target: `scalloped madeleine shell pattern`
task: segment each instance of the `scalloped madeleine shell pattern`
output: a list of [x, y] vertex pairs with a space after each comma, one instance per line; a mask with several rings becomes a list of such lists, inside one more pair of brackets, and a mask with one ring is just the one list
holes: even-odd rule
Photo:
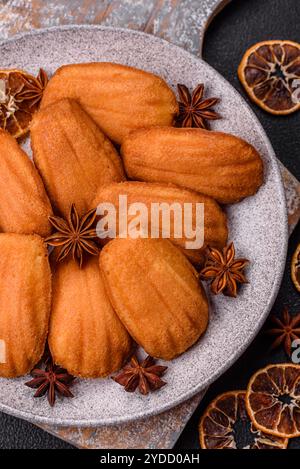
[[131, 133], [123, 142], [121, 151], [126, 171], [129, 178], [140, 180], [156, 182], [170, 182], [210, 196], [221, 203], [234, 203], [257, 192], [263, 181], [263, 163], [258, 153], [253, 146], [238, 137], [220, 132], [207, 131], [202, 129], [171, 128], [163, 128], [141, 129]]
[[171, 125], [178, 110], [178, 106], [175, 95], [163, 79], [151, 73], [127, 66], [113, 63], [103, 63], [90, 63], [66, 65], [59, 68], [49, 82], [45, 91], [41, 104], [42, 108], [65, 97], [77, 100], [108, 137], [117, 143], [121, 143], [124, 138], [130, 131], [144, 126]]
[[6, 131], [0, 130], [0, 231], [25, 234], [38, 234], [42, 236], [48, 236], [51, 231], [51, 227], [48, 218], [52, 213], [52, 209], [41, 179], [36, 169], [26, 154], [19, 146], [16, 140]]
[[[111, 203], [118, 208], [117, 213], [117, 218], [119, 214], [119, 195], [126, 196], [128, 206], [136, 202], [145, 204], [148, 210], [148, 233], [150, 238], [151, 230], [151, 226], [156, 224], [151, 217], [151, 204], [157, 203], [178, 204], [182, 207], [182, 222], [185, 219], [183, 210], [185, 204], [192, 204], [192, 229], [195, 230], [196, 224], [196, 203], [204, 204], [204, 243], [221, 249], [226, 244], [228, 233], [226, 216], [218, 204], [212, 199], [204, 195], [169, 184], [157, 183], [129, 182], [113, 183], [99, 189], [92, 205], [96, 208], [99, 204], [107, 202]], [[185, 243], [191, 240], [185, 236], [184, 226], [181, 223], [183, 237], [179, 238], [173, 237], [176, 232], [174, 228], [174, 214], [171, 212], [170, 234], [170, 238], [172, 242], [182, 249], [186, 256], [193, 262], [198, 263], [203, 260], [203, 250], [199, 249], [186, 249]], [[160, 222], [160, 238], [162, 233], [162, 228]]]
[[0, 302], [1, 306], [0, 317], [0, 340], [1, 344], [0, 369], [0, 376], [7, 377], [16, 377], [28, 373], [40, 359], [44, 351], [45, 344], [48, 328], [51, 300], [51, 275], [46, 246], [41, 238], [36, 235], [0, 234], [0, 248], [1, 252], [0, 263], [1, 280], [0, 285]]
[[100, 268], [103, 273], [105, 285], [112, 304], [120, 319], [136, 342], [143, 347], [148, 354], [155, 357], [169, 360], [184, 352], [196, 342], [206, 329], [208, 321], [208, 303], [206, 295], [197, 278], [196, 271], [180, 250], [167, 240], [155, 239], [119, 239], [112, 241], [105, 246], [100, 255]]
[[68, 369], [70, 373], [76, 376], [93, 378], [106, 376], [120, 368], [128, 357], [132, 349], [132, 341], [113, 309], [107, 296], [100, 271], [98, 257], [93, 257], [80, 269], [74, 260], [55, 265], [53, 279], [53, 295], [49, 337], [49, 346], [55, 362]]
[[50, 198], [55, 208], [63, 215], [68, 215], [71, 204], [75, 203], [80, 216], [86, 212], [94, 197], [99, 186], [115, 181], [119, 182], [125, 178], [120, 157], [112, 144], [77, 102], [67, 99], [63, 99], [58, 102], [36, 113], [31, 126], [31, 139], [34, 161], [41, 175]]

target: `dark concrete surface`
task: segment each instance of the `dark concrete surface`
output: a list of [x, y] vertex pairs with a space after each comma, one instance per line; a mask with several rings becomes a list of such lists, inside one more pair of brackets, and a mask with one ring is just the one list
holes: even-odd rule
[[[204, 55], [205, 60], [221, 73], [247, 100], [258, 117], [269, 137], [277, 156], [292, 173], [300, 180], [300, 112], [284, 117], [273, 116], [266, 113], [249, 101], [237, 77], [237, 69], [240, 61], [247, 48], [259, 41], [275, 39], [287, 39], [300, 42], [300, 0], [233, 0], [216, 18], [209, 27], [205, 40]], [[176, 445], [176, 449], [193, 448], [199, 447], [197, 426], [201, 415], [211, 400], [220, 393], [230, 390], [245, 388], [251, 375], [260, 368], [268, 364], [289, 361], [284, 352], [280, 350], [269, 353], [270, 339], [261, 332], [245, 353], [234, 366], [211, 386], [207, 394], [182, 434]], [[291, 281], [289, 269], [292, 254], [300, 240], [300, 224], [290, 238], [286, 268], [281, 287], [272, 311], [281, 313], [284, 305], [288, 306], [291, 312], [300, 312], [300, 295], [295, 289]], [[290, 442], [290, 448], [300, 448], [300, 439], [296, 439]]]

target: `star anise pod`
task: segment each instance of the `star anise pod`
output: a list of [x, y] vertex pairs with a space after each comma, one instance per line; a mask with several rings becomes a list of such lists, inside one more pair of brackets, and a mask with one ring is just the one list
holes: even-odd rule
[[48, 77], [46, 73], [43, 69], [40, 69], [37, 78], [32, 77], [31, 80], [24, 76], [23, 81], [24, 85], [15, 95], [15, 101], [23, 101], [30, 100], [30, 108], [38, 104], [42, 98], [44, 90], [48, 82]]
[[148, 356], [140, 364], [137, 358], [133, 356], [128, 364], [123, 368], [122, 372], [113, 378], [117, 383], [125, 387], [125, 391], [130, 392], [134, 392], [138, 386], [140, 394], [146, 395], [151, 391], [157, 390], [167, 384], [160, 377], [164, 374], [168, 367], [165, 366], [155, 365], [155, 361], [152, 357]]
[[0, 128], [1, 128], [5, 129], [6, 125], [6, 113], [4, 108], [2, 104], [0, 102]]
[[274, 326], [266, 331], [266, 334], [273, 336], [274, 340], [270, 350], [280, 347], [279, 346], [283, 345], [285, 351], [288, 356], [292, 355], [291, 354], [291, 347], [293, 340], [300, 339], [300, 313], [293, 316], [289, 312], [287, 307], [284, 308], [280, 319], [273, 314], [271, 318], [271, 322]]
[[213, 98], [203, 99], [204, 91], [204, 84], [199, 84], [191, 94], [186, 86], [182, 84], [177, 85], [179, 96], [179, 113], [177, 117], [177, 126], [182, 127], [193, 127], [209, 129], [209, 124], [205, 121], [220, 119], [221, 117], [218, 113], [213, 110], [212, 107], [219, 102], [219, 98]]
[[70, 254], [72, 254], [74, 261], [75, 259], [78, 263], [81, 268], [82, 266], [84, 252], [96, 256], [99, 252], [98, 245], [93, 241], [97, 236], [96, 230], [93, 226], [96, 218], [96, 209], [93, 209], [88, 212], [80, 219], [74, 203], [72, 204], [68, 219], [66, 220], [60, 217], [55, 216], [49, 217], [49, 220], [52, 225], [57, 231], [46, 239], [45, 241], [48, 245], [56, 247], [61, 247], [59, 254], [57, 257], [57, 261], [62, 261]]
[[245, 258], [235, 259], [235, 250], [233, 242], [232, 242], [220, 252], [218, 249], [207, 247], [207, 258], [205, 266], [200, 272], [200, 278], [203, 280], [211, 280], [210, 289], [215, 295], [222, 293], [227, 296], [236, 297], [237, 293], [237, 284], [247, 283], [243, 270], [249, 261]]
[[69, 387], [76, 378], [71, 375], [63, 368], [53, 363], [51, 356], [49, 356], [45, 362], [45, 367], [33, 369], [31, 373], [33, 379], [25, 383], [25, 385], [36, 390], [34, 397], [43, 397], [47, 392], [47, 396], [50, 406], [54, 406], [56, 398], [56, 394], [59, 394], [65, 397], [74, 397], [72, 393], [69, 389]]

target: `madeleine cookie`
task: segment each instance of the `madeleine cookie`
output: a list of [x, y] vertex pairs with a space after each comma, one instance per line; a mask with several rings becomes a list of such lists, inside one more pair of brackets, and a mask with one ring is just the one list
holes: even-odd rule
[[38, 234], [44, 237], [50, 234], [51, 228], [48, 217], [52, 215], [52, 208], [41, 179], [33, 164], [25, 153], [19, 146], [16, 140], [6, 131], [0, 130], [0, 231], [27, 234]]
[[31, 128], [31, 139], [34, 161], [41, 175], [54, 208], [61, 214], [66, 216], [69, 212], [72, 203], [74, 203], [80, 215], [84, 214], [90, 205], [99, 186], [112, 182], [118, 182], [124, 180], [124, 174], [120, 157], [112, 144], [76, 101], [64, 99], [39, 111], [34, 117]]
[[[119, 219], [121, 198], [125, 196], [128, 208], [133, 204], [143, 203], [147, 209], [148, 233], [157, 232], [157, 237], [167, 237], [177, 246], [182, 249], [186, 256], [194, 263], [201, 263], [203, 259], [203, 246], [208, 245], [221, 248], [226, 245], [228, 233], [226, 215], [215, 201], [209, 197], [171, 184], [137, 182], [130, 181], [121, 183], [113, 183], [99, 189], [92, 205], [96, 207], [103, 203], [112, 203], [117, 209], [116, 215]], [[200, 247], [193, 248], [198, 242], [198, 237], [202, 236], [204, 231], [204, 238]], [[163, 228], [163, 220], [167, 217], [167, 229], [170, 225], [169, 235]], [[127, 227], [130, 228], [130, 224], [137, 216], [132, 215], [127, 218]], [[199, 209], [202, 203], [203, 219]], [[136, 209], [138, 214], [142, 212], [138, 205]], [[117, 226], [117, 236], [121, 227]], [[155, 205], [159, 210], [154, 213]]]
[[241, 139], [232, 135], [219, 132], [208, 131], [203, 129], [160, 127], [147, 129], [141, 129], [131, 133], [123, 142], [121, 151], [124, 161], [125, 169], [129, 178], [134, 179], [153, 182], [170, 182], [189, 189], [208, 195], [223, 204], [236, 202], [248, 196], [255, 194], [263, 182], [263, 164], [260, 156], [253, 146]]
[[92, 258], [81, 268], [72, 260], [61, 264], [55, 265], [53, 277], [53, 295], [49, 337], [49, 345], [54, 361], [67, 369], [72, 375], [89, 378], [104, 377], [119, 369], [127, 359], [132, 349], [132, 342], [130, 337], [110, 304], [99, 268], [98, 258]]
[[167, 125], [172, 125], [174, 118], [178, 111], [178, 106], [175, 95], [163, 79], [151, 73], [123, 65], [112, 63], [83, 63], [79, 64], [65, 65], [59, 68], [49, 82], [43, 96], [41, 107], [45, 107], [56, 102], [62, 98], [72, 98], [79, 102], [84, 109], [93, 119], [107, 136], [119, 144], [130, 131], [144, 126]]
[[7, 377], [15, 377], [27, 374], [41, 358], [43, 354], [47, 335], [51, 301], [51, 275], [46, 246], [41, 238], [36, 235], [0, 234], [0, 247], [1, 251], [0, 262], [1, 281], [0, 286], [0, 376]]
[[100, 253], [100, 267], [109, 298], [120, 319], [132, 337], [150, 356], [169, 360], [181, 354], [194, 344], [205, 331], [208, 323], [208, 303], [206, 295], [198, 280], [196, 271], [179, 249], [174, 246], [170, 241], [158, 239], [115, 239], [106, 245]]

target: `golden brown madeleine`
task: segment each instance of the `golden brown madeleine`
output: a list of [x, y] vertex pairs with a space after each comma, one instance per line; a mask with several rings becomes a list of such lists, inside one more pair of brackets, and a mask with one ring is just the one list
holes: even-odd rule
[[[196, 210], [196, 204], [204, 204], [204, 244], [221, 248], [226, 245], [228, 233], [226, 215], [215, 201], [209, 197], [174, 185], [161, 183], [129, 182], [113, 183], [99, 189], [92, 205], [96, 208], [99, 204], [107, 202], [113, 204], [117, 209], [117, 221], [119, 217], [119, 195], [126, 196], [128, 208], [132, 203], [144, 203], [148, 210], [148, 232], [150, 238], [151, 228], [155, 227], [159, 228], [159, 235], [162, 235], [162, 229], [161, 216], [158, 224], [156, 217], [151, 215], [152, 204], [169, 204], [164, 206], [160, 205], [168, 220], [170, 212], [170, 238], [172, 242], [182, 249], [187, 256], [192, 262], [199, 263], [203, 260], [203, 249], [186, 249], [186, 243], [195, 240], [189, 233], [185, 231], [184, 222], [188, 216], [184, 214], [184, 204], [191, 204], [192, 210], [192, 230], [195, 231], [197, 220], [199, 227], [202, 220], [197, 219]], [[172, 204], [178, 204], [182, 211], [182, 223], [180, 223], [182, 237], [178, 238], [174, 236], [179, 232], [173, 228], [175, 219], [173, 210], [168, 211], [168, 206], [172, 208]], [[134, 217], [128, 217], [128, 223]]]
[[169, 360], [184, 352], [196, 342], [206, 329], [208, 321], [208, 303], [206, 295], [197, 277], [196, 271], [182, 252], [169, 241], [160, 239], [123, 239], [117, 238], [106, 245], [100, 253], [100, 268], [103, 273], [105, 285], [112, 304], [120, 319], [136, 342], [143, 347], [148, 354], [155, 357]]
[[130, 178], [147, 181], [166, 182], [171, 182], [210, 196], [221, 203], [232, 203], [237, 202], [243, 198], [255, 194], [263, 182], [263, 163], [255, 148], [243, 140], [230, 134], [197, 129], [157, 127], [149, 129], [141, 129], [131, 133], [124, 141], [121, 149], [127, 174]]
[[90, 258], [81, 270], [73, 260], [59, 264], [54, 267], [53, 282], [53, 296], [49, 336], [48, 340], [51, 352], [55, 362], [66, 368], [70, 373], [76, 376], [93, 378], [106, 376], [120, 368], [132, 350], [132, 342], [130, 337], [114, 311], [107, 296], [100, 271], [98, 258]]
[[25, 153], [19, 146], [16, 140], [7, 132], [0, 129], [0, 231], [27, 234], [38, 234], [44, 237], [50, 234], [51, 229], [48, 218], [52, 213], [52, 209], [47, 195], [41, 179], [33, 164]]
[[137, 128], [158, 125], [172, 125], [174, 118], [178, 111], [178, 106], [175, 95], [163, 79], [151, 73], [123, 65], [111, 63], [85, 63], [79, 64], [65, 65], [58, 69], [48, 84], [43, 96], [41, 107], [47, 106], [65, 97], [77, 100], [108, 137], [119, 144], [128, 132]]
[[34, 160], [43, 179], [50, 198], [56, 209], [66, 217], [73, 202], [80, 215], [84, 214], [91, 203], [99, 186], [115, 181], [120, 181], [124, 179], [124, 174], [120, 157], [112, 144], [76, 101], [64, 99], [40, 111], [35, 116], [31, 128], [31, 138]]
[[51, 300], [51, 275], [46, 246], [39, 235], [0, 234], [0, 248], [1, 252], [0, 263], [1, 280], [0, 285], [0, 376], [9, 377], [15, 377], [27, 374], [40, 359], [43, 355], [48, 328]]

